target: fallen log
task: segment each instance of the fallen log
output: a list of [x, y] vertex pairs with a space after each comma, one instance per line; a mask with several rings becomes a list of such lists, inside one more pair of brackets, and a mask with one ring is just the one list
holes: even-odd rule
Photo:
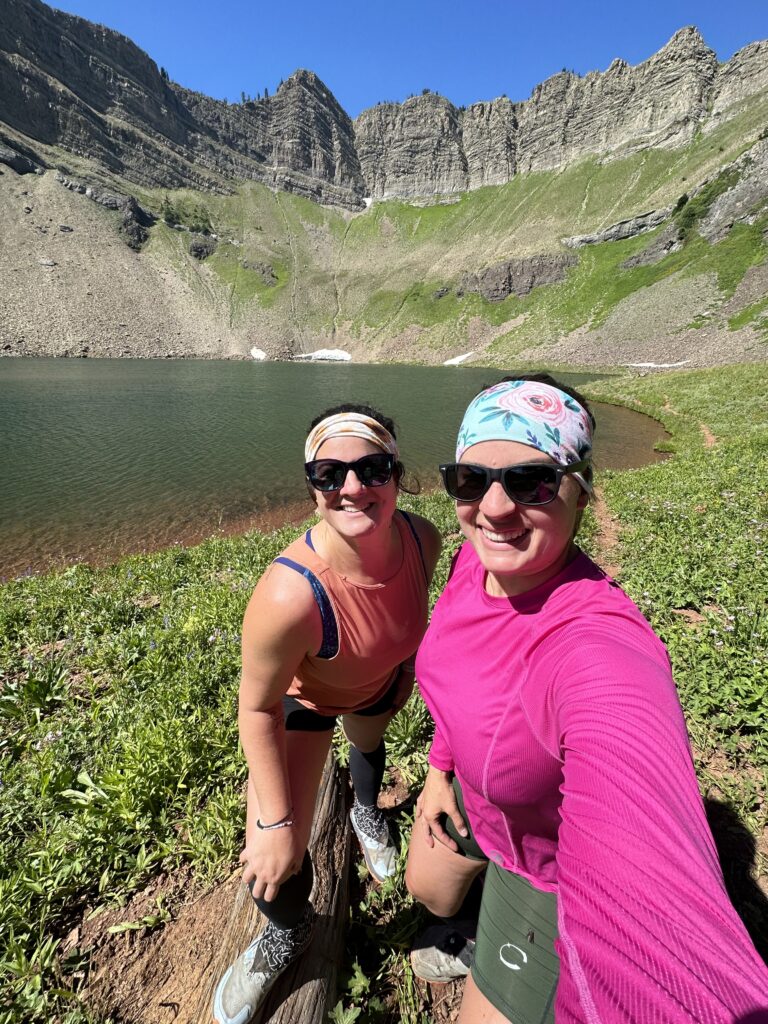
[[[243, 951], [265, 924], [238, 872], [224, 884], [183, 905], [164, 928], [148, 932], [132, 931], [118, 935], [106, 934], [93, 947], [90, 976], [82, 997], [92, 1008], [122, 1024], [209, 1024], [212, 1020], [212, 1004], [215, 987], [229, 965]], [[334, 1003], [337, 973], [342, 961], [348, 915], [351, 832], [347, 811], [347, 778], [329, 756], [322, 777], [310, 843], [315, 872], [312, 900], [318, 915], [313, 941], [298, 963], [287, 970], [254, 1020], [255, 1024], [321, 1024]], [[116, 919], [130, 919], [147, 912], [141, 901], [154, 905], [156, 893], [137, 895], [135, 904], [117, 912]], [[180, 877], [175, 879], [177, 891], [189, 881]]]
[[[272, 990], [263, 1008], [253, 1019], [255, 1024], [323, 1024], [334, 1002], [337, 974], [343, 958], [344, 939], [348, 918], [349, 891], [348, 878], [351, 842], [351, 831], [347, 813], [346, 784], [330, 753], [326, 763], [318, 796], [310, 845], [315, 875], [312, 896], [313, 905], [318, 916], [312, 943], [296, 964], [288, 969]], [[212, 1020], [211, 1005], [216, 984], [230, 963], [242, 952], [265, 923], [246, 887], [241, 885], [221, 940], [218, 957], [201, 994], [196, 1021]]]

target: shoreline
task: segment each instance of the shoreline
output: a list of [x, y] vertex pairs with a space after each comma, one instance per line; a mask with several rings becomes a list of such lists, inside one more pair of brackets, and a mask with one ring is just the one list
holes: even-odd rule
[[56, 556], [42, 557], [31, 565], [27, 559], [0, 565], [0, 587], [19, 580], [58, 573], [77, 565], [85, 565], [95, 569], [105, 568], [127, 558], [152, 554], [178, 547], [185, 549], [195, 547], [209, 540], [242, 537], [253, 531], [268, 535], [286, 527], [297, 526], [313, 515], [308, 498], [306, 502], [295, 503], [231, 520], [212, 530], [206, 525], [190, 526], [187, 530], [179, 531], [180, 535], [170, 543], [158, 538], [157, 543], [149, 543], [139, 547], [130, 546], [126, 547], [102, 548], [99, 552], [92, 553], [85, 548], [78, 552], [64, 553]]

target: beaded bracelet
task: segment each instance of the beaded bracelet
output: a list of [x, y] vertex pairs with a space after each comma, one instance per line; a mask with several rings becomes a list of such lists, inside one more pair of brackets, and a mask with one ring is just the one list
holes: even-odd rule
[[295, 823], [292, 817], [293, 809], [291, 809], [285, 817], [274, 823], [265, 825], [258, 818], [256, 822], [257, 829], [266, 831], [278, 829], [291, 826]]

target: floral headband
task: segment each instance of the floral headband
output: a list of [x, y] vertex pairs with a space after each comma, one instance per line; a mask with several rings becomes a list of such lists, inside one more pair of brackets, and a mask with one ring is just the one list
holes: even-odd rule
[[[468, 405], [459, 432], [456, 451], [457, 462], [471, 446], [484, 441], [497, 440], [515, 441], [534, 448], [548, 455], [558, 464], [565, 465], [592, 459], [592, 421], [588, 413], [574, 398], [557, 388], [544, 383], [522, 380], [502, 382], [482, 392]], [[581, 473], [573, 473], [575, 478], [587, 492], [591, 492], [591, 486]]]

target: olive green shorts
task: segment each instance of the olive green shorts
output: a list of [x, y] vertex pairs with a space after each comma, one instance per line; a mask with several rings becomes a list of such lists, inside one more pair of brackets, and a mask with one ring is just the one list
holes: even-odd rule
[[[557, 907], [555, 894], [537, 890], [525, 879], [489, 861], [484, 884], [471, 974], [478, 988], [491, 1004], [515, 1024], [554, 1024], [554, 1004], [559, 974], [559, 958], [554, 948], [557, 932]], [[472, 835], [458, 782], [454, 779], [454, 786], [460, 811], [471, 833], [466, 839], [457, 834], [449, 818], [445, 823], [446, 830], [457, 843], [462, 853], [474, 859], [488, 860]]]

